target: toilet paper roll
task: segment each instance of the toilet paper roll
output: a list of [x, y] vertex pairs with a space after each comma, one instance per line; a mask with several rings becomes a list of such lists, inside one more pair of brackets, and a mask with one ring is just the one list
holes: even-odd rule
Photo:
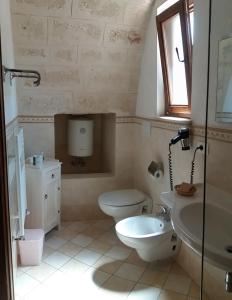
[[157, 170], [152, 177], [154, 180], [157, 180], [162, 178], [163, 176], [163, 171], [161, 170]]

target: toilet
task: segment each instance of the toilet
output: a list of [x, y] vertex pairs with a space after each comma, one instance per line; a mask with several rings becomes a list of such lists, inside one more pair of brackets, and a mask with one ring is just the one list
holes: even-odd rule
[[144, 213], [150, 213], [152, 209], [152, 200], [149, 198], [142, 192], [135, 189], [125, 189], [123, 190], [117, 190], [101, 194], [98, 199], [99, 206], [104, 213], [109, 216], [113, 217], [116, 223], [121, 220], [133, 216], [140, 215]]
[[117, 223], [115, 227], [118, 238], [127, 246], [135, 249], [142, 260], [149, 262], [171, 258], [177, 254], [179, 250], [181, 242], [174, 231], [172, 225], [170, 221], [165, 221], [162, 217], [158, 217], [155, 215], [143, 215], [141, 216], [136, 216], [127, 218]]

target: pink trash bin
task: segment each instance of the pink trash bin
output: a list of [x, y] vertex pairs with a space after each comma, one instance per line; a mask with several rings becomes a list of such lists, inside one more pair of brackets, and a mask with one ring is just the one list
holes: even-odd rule
[[25, 236], [24, 234], [25, 239], [24, 240], [20, 240], [18, 241], [19, 251], [21, 263], [22, 266], [31, 266], [38, 265], [41, 263], [43, 251], [44, 233], [45, 232], [41, 229], [25, 229]]

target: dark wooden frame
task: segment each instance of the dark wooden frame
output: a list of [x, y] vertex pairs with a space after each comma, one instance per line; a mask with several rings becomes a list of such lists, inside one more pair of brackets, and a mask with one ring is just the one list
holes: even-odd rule
[[[191, 30], [190, 26], [189, 13], [193, 8], [193, 1], [184, 0], [180, 0], [167, 9], [156, 17], [157, 30], [160, 50], [160, 54], [164, 85], [165, 105], [165, 114], [175, 116], [189, 117], [191, 113], [191, 104], [192, 82], [192, 51]], [[188, 99], [188, 105], [171, 105], [170, 96], [169, 82], [168, 75], [168, 69], [166, 59], [166, 55], [164, 38], [163, 33], [162, 23], [177, 14], [179, 14], [180, 18], [182, 34], [183, 43], [184, 59], [186, 78], [186, 82]]]
[[6, 140], [5, 123], [4, 105], [3, 82], [2, 65], [1, 52], [1, 39], [0, 42], [0, 300], [14, 300], [13, 269], [12, 261], [11, 242], [10, 217], [9, 202], [8, 186], [7, 163]]

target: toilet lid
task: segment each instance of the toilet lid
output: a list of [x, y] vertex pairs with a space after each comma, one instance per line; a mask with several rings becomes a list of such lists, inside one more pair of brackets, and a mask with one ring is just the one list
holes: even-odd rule
[[133, 189], [126, 189], [124, 190], [120, 190], [104, 193], [103, 194], [99, 196], [99, 202], [102, 204], [110, 206], [117, 206], [115, 207], [126, 206], [135, 205], [140, 203], [144, 201], [145, 199], [145, 195], [141, 192], [137, 190]]

